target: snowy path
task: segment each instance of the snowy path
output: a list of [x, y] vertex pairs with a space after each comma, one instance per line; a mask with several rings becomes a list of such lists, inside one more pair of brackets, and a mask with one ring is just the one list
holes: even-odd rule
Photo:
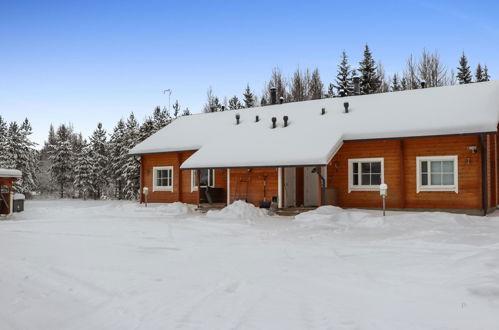
[[153, 206], [146, 209], [133, 203], [112, 201], [37, 201], [26, 203], [26, 211], [0, 223], [0, 329], [497, 329], [499, 322], [499, 217], [479, 218], [436, 213], [398, 214], [384, 219], [356, 211], [332, 215], [308, 215], [299, 221], [281, 217], [255, 219], [251, 221], [223, 219], [198, 215], [167, 216], [161, 207]]

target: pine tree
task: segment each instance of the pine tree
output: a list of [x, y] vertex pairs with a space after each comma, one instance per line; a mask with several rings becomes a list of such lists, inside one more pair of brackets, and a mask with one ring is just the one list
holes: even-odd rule
[[267, 105], [267, 101], [265, 97], [263, 96], [261, 97], [260, 106], [265, 106]]
[[343, 51], [341, 57], [343, 58], [338, 66], [338, 69], [336, 79], [336, 87], [338, 91], [338, 96], [342, 97], [346, 96], [353, 95], [353, 87], [352, 74], [353, 72], [350, 67], [348, 63], [348, 59], [347, 55], [345, 51]]
[[379, 88], [380, 84], [378, 74], [376, 69], [377, 67], [367, 43], [364, 50], [364, 55], [363, 60], [359, 63], [360, 83], [361, 94], [372, 94], [377, 92]]
[[475, 81], [478, 82], [482, 82], [483, 80], [483, 70], [480, 63], [478, 63], [475, 73]]
[[19, 130], [19, 138], [20, 146], [15, 148], [17, 149], [12, 151], [17, 154], [16, 157], [17, 161], [14, 167], [22, 172], [22, 177], [20, 181], [15, 182], [15, 187], [18, 192], [29, 195], [38, 188], [38, 182], [37, 177], [39, 170], [39, 153], [35, 148], [36, 144], [30, 140], [30, 136], [32, 133], [32, 128], [30, 123], [26, 117]]
[[153, 120], [150, 117], [146, 117], [144, 121], [140, 127], [138, 132], [137, 143], [138, 143], [143, 141], [155, 133], [155, 129]]
[[468, 61], [464, 53], [465, 52], [463, 52], [459, 62], [457, 77], [459, 84], [467, 84], [472, 82], [472, 77], [470, 67], [468, 64]]
[[309, 93], [308, 98], [311, 99], [321, 99], [323, 96], [324, 90], [323, 92], [324, 86], [324, 85], [320, 77], [319, 69], [315, 68], [312, 74], [309, 86]]
[[[97, 193], [94, 190], [93, 173], [94, 169], [93, 158], [93, 151], [91, 147], [86, 140], [82, 140], [82, 144], [80, 149], [75, 156], [76, 161], [74, 171], [74, 185], [78, 192], [80, 197], [86, 200], [89, 195]], [[112, 161], [111, 165], [115, 164], [116, 159]], [[112, 176], [116, 173], [111, 172]]]
[[182, 116], [186, 116], [191, 115], [191, 113], [189, 109], [190, 108], [185, 108], [182, 114]]
[[108, 169], [108, 164], [109, 160], [108, 156], [107, 133], [103, 128], [102, 123], [98, 123], [97, 127], [90, 138], [90, 148], [92, 151], [92, 159], [93, 167], [91, 176], [94, 187], [94, 198], [98, 199], [102, 197], [104, 189], [107, 185]]
[[330, 98], [334, 97], [335, 95], [334, 91], [335, 87], [331, 82], [328, 87], [328, 91], [327, 96]]
[[396, 72], [393, 76], [391, 83], [391, 91], [398, 91], [402, 90], [402, 86], [400, 84], [399, 79], [397, 74]]
[[216, 112], [221, 111], [222, 107], [222, 105], [220, 102], [219, 98], [214, 95], [211, 86], [208, 88], [207, 95], [207, 102], [204, 106], [202, 111], [206, 113], [211, 112]]
[[244, 99], [244, 104], [245, 108], [251, 108], [255, 106], [255, 96], [252, 92], [248, 83], [247, 85], [243, 95]]
[[491, 78], [489, 74], [488, 73], [488, 69], [486, 64], [483, 69], [483, 81], [490, 81], [490, 77]]
[[234, 95], [229, 101], [228, 104], [228, 108], [231, 110], [235, 110], [243, 108], [243, 107], [240, 102], [237, 96]]

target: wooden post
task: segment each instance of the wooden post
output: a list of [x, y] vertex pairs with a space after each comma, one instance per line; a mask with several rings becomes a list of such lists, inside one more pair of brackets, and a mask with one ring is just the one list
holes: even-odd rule
[[278, 207], [280, 210], [283, 206], [282, 193], [283, 183], [282, 172], [282, 168], [280, 167], [276, 170], [278, 170]]
[[483, 216], [487, 216], [488, 204], [488, 196], [487, 177], [488, 179], [487, 172], [487, 144], [486, 135], [484, 134], [480, 134], [481, 154], [481, 159], [482, 165], [481, 163], [482, 175], [482, 212]]
[[227, 169], [227, 206], [230, 205], [230, 169]]
[[198, 190], [197, 188], [198, 200], [198, 209], [200, 206], [200, 198], [201, 194], [200, 189], [200, 171], [199, 169], [195, 169], [196, 173], [195, 175], [197, 176], [197, 182]]
[[400, 146], [399, 144], [400, 150], [399, 156], [400, 160], [400, 170], [399, 174], [400, 178], [399, 177], [400, 183], [400, 206], [401, 208], [405, 208], [406, 193], [405, 186], [405, 177], [404, 173], [405, 169], [405, 149], [404, 140], [400, 140]]

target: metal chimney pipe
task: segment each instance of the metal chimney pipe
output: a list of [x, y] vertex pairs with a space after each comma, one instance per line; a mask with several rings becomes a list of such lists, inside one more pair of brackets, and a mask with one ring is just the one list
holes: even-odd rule
[[235, 116], [236, 120], [236, 125], [239, 125], [240, 121], [240, 114], [236, 114]]
[[349, 102], [344, 102], [345, 113], [349, 113]]
[[283, 104], [284, 100], [284, 97], [281, 96], [279, 99], [280, 99], [280, 104]]
[[272, 119], [272, 128], [276, 128], [276, 121], [277, 121], [276, 117], [272, 117], [271, 121]]
[[423, 90], [426, 86], [426, 82], [427, 81], [423, 80], [421, 82], [421, 87]]
[[275, 87], [271, 87], [270, 89], [271, 103], [273, 105], [277, 103], [277, 89]]
[[354, 78], [353, 76], [354, 91], [354, 95], [360, 95], [360, 77], [356, 76]]
[[255, 122], [259, 122], [259, 117], [260, 116], [256, 115], [255, 120]]
[[283, 119], [284, 123], [284, 127], [287, 127], [288, 125], [288, 116], [284, 116]]
[[321, 115], [325, 115], [326, 112], [324, 107], [323, 109], [322, 107], [321, 111]]

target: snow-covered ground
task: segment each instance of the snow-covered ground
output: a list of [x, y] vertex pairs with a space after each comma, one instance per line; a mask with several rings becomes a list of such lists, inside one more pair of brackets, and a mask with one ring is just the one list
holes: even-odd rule
[[293, 218], [267, 217], [242, 206], [202, 216], [183, 204], [140, 206], [131, 202], [102, 201], [26, 201], [25, 213], [15, 214], [9, 221], [0, 221], [0, 329], [468, 329], [499, 329], [499, 217], [480, 218], [440, 213], [398, 214], [383, 218], [372, 212], [348, 211], [327, 207]]

